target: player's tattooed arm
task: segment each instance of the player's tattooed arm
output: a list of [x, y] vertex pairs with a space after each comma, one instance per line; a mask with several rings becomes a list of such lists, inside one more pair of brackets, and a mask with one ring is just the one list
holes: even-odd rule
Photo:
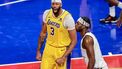
[[44, 42], [45, 37], [46, 39], [46, 34], [47, 30], [46, 23], [43, 23], [42, 31], [41, 31], [38, 41], [38, 45], [36, 54], [36, 58], [37, 60], [41, 60], [41, 55], [40, 50]]
[[37, 50], [39, 50], [39, 52], [44, 42], [44, 40], [46, 36], [47, 35], [43, 34], [39, 36], [38, 42], [38, 46]]
[[71, 42], [68, 49], [67, 50], [64, 54], [63, 57], [67, 57], [72, 51], [74, 48], [77, 42], [77, 38], [76, 29], [72, 30], [69, 30], [69, 34], [71, 41]]
[[44, 42], [46, 35], [47, 29], [46, 28], [46, 24], [44, 22], [43, 25], [42, 30], [38, 39], [38, 46], [37, 50], [41, 51], [40, 50]]
[[95, 58], [94, 47], [94, 43], [93, 38], [89, 36], [85, 36], [83, 42], [83, 46], [86, 50], [89, 61], [88, 64], [87, 69], [94, 69], [95, 62]]

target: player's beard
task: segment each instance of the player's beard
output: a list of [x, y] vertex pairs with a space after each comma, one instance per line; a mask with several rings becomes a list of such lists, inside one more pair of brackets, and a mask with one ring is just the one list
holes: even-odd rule
[[76, 29], [77, 32], [81, 32], [83, 30], [79, 29]]
[[[55, 9], [52, 7], [53, 12], [56, 17], [60, 16], [59, 15], [59, 13], [61, 9], [61, 7], [57, 8], [58, 9]], [[56, 13], [55, 11], [56, 10]]]
[[77, 32], [81, 32], [83, 28], [81, 26], [77, 25], [78, 26], [75, 26]]

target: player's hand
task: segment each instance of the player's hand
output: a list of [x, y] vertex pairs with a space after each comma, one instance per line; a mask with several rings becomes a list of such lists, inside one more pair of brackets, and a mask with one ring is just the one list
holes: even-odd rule
[[62, 58], [58, 58], [56, 61], [57, 64], [61, 66], [62, 65], [65, 63], [66, 58], [64, 57], [60, 57]]
[[41, 61], [41, 55], [40, 51], [37, 51], [36, 58], [37, 60]]
[[122, 23], [122, 19], [118, 19], [117, 22], [117, 26], [120, 27]]

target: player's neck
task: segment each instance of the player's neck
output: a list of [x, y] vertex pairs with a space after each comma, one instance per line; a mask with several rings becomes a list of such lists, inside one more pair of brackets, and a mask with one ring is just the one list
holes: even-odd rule
[[80, 33], [82, 36], [83, 38], [84, 36], [88, 31], [89, 33], [89, 31], [85, 29], [81, 32]]
[[85, 34], [85, 33], [86, 32], [82, 32], [80, 33], [83, 38]]

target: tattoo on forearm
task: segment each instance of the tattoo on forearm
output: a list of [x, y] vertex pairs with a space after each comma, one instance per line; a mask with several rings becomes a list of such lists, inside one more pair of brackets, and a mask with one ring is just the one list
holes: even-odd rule
[[40, 36], [38, 42], [38, 48], [40, 51], [40, 49], [44, 42], [45, 36]]

